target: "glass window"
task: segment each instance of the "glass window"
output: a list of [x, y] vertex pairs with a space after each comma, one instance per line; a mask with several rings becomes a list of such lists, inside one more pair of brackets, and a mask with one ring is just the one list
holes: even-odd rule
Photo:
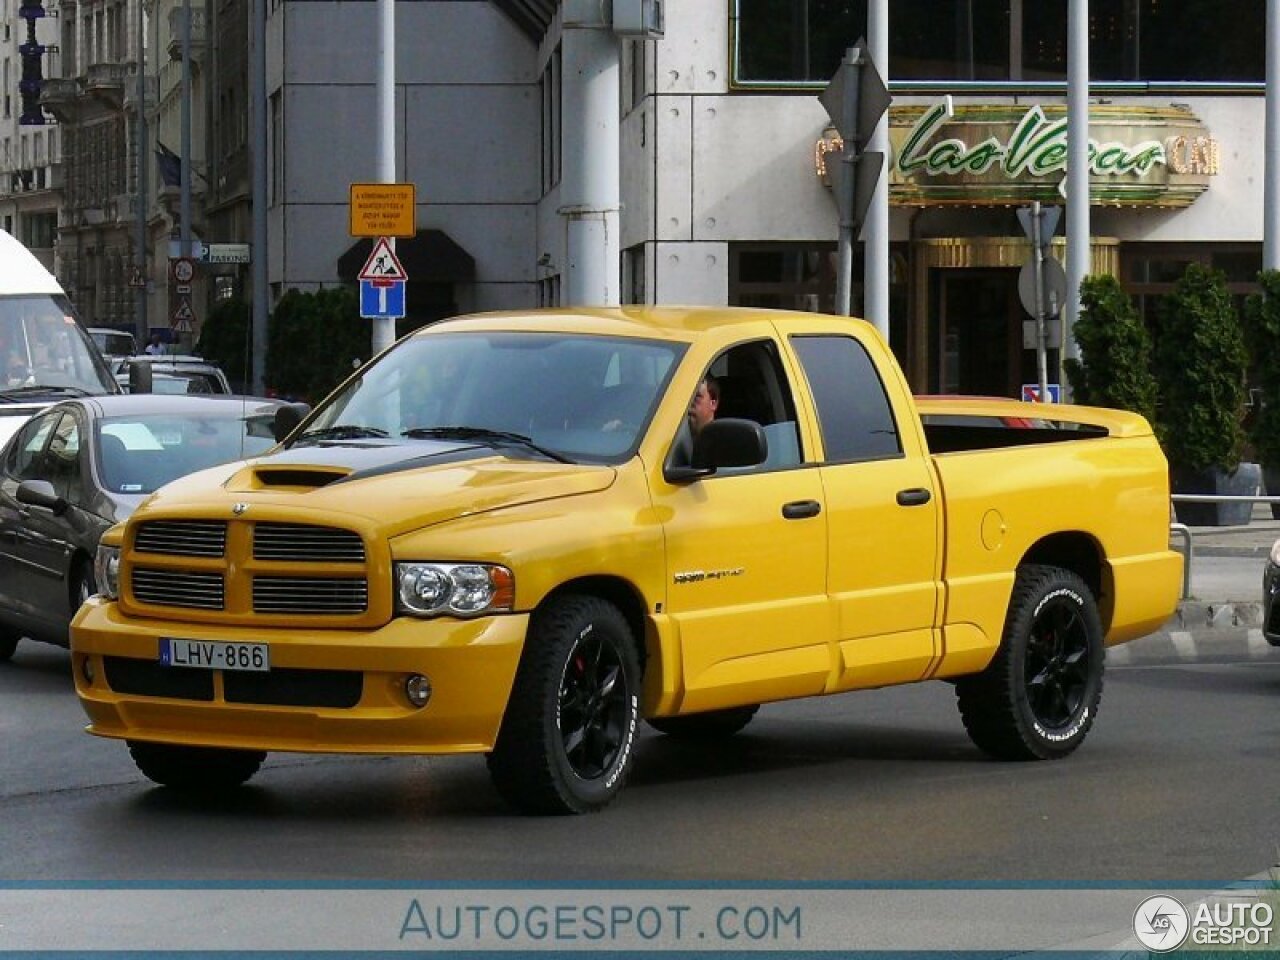
[[[1068, 0], [893, 0], [889, 13], [889, 62], [886, 79], [906, 81], [1064, 82], [1067, 76]], [[1091, 82], [1177, 82], [1262, 83], [1265, 75], [1265, 5], [1258, 0], [1114, 0], [1092, 5], [1089, 16]], [[734, 0], [734, 83], [745, 85], [822, 85], [833, 76], [846, 49], [867, 33], [867, 0]]]
[[[1253, 0], [1117, 0], [1091, 6], [1089, 18], [1091, 80], [1095, 82], [1118, 81], [1172, 81], [1263, 82], [1265, 74], [1265, 5]], [[1066, 80], [1068, 0], [1036, 0], [1034, 15], [1024, 6], [1022, 47], [1025, 79], [1031, 80]]]
[[139, 494], [150, 493], [172, 480], [190, 473], [223, 463], [259, 455], [275, 445], [272, 429], [274, 406], [268, 413], [254, 407], [249, 413], [235, 407], [206, 413], [162, 414], [105, 418], [98, 423], [95, 438], [95, 454], [102, 488], [116, 493]]
[[715, 476], [735, 475], [798, 466], [803, 460], [792, 390], [781, 364], [776, 346], [771, 341], [761, 340], [735, 346], [719, 355], [705, 372], [694, 397], [690, 399], [690, 416], [681, 426], [673, 445], [669, 463], [684, 466], [691, 462], [694, 429], [699, 417], [697, 410], [702, 409], [702, 419], [745, 419], [758, 423], [763, 429], [767, 446], [766, 459], [760, 465], [738, 468], [722, 468]]
[[34, 417], [23, 427], [11, 450], [5, 467], [10, 476], [20, 481], [39, 477], [42, 466], [41, 455], [46, 442], [59, 415], [55, 412]]
[[619, 337], [565, 335], [559, 332], [427, 333], [401, 342], [323, 407], [300, 442], [324, 442], [323, 429], [353, 426], [391, 437], [454, 443], [477, 439], [476, 431], [500, 431], [525, 437], [545, 449], [574, 460], [617, 462], [633, 454], [685, 345]]
[[791, 337], [791, 341], [801, 361], [816, 404], [827, 462], [846, 462], [899, 457], [902, 452], [898, 433], [883, 384], [865, 348], [852, 337], [829, 335]]

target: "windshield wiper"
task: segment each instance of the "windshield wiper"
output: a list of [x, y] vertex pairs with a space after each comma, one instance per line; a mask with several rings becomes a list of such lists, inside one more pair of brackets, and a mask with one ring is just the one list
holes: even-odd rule
[[563, 463], [574, 463], [571, 459], [553, 450], [541, 446], [527, 436], [511, 432], [474, 427], [456, 426], [440, 426], [442, 427], [414, 428], [402, 432], [402, 436], [414, 438], [473, 440], [486, 445], [514, 444], [524, 447], [555, 461]]
[[370, 438], [384, 438], [389, 437], [389, 432], [379, 428], [350, 424], [342, 424], [308, 431], [298, 437], [294, 445], [308, 439], [313, 441]]
[[90, 391], [78, 387], [62, 385], [47, 385], [33, 384], [8, 388], [0, 392], [0, 398], [11, 400], [26, 396], [43, 395], [62, 395], [79, 397], [92, 395]]

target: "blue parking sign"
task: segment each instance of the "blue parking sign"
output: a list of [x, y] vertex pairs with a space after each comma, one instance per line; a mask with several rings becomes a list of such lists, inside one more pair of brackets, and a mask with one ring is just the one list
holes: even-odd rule
[[385, 318], [400, 319], [406, 315], [405, 304], [405, 281], [378, 282], [362, 279], [359, 284], [360, 290], [360, 314], [363, 319], [381, 319]]

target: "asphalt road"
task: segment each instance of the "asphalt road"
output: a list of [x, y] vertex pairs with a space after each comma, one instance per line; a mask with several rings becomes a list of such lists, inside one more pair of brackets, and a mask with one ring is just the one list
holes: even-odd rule
[[150, 786], [134, 769], [122, 744], [85, 736], [64, 651], [25, 642], [0, 676], [0, 883], [223, 881], [678, 881], [1226, 881], [1259, 873], [1274, 864], [1280, 844], [1280, 651], [1259, 662], [1123, 667], [1109, 671], [1099, 721], [1081, 751], [1060, 762], [1011, 764], [988, 761], [968, 743], [948, 684], [934, 683], [768, 706], [744, 734], [716, 747], [682, 745], [648, 732], [640, 742], [633, 779], [617, 803], [596, 816], [538, 819], [515, 815], [495, 796], [481, 758], [353, 758], [274, 756], [250, 786], [228, 801], [184, 799]]

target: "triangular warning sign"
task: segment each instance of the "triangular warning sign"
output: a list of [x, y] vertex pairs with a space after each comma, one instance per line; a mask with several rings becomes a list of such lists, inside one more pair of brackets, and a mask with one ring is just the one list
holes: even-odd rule
[[391, 246], [388, 237], [379, 237], [359, 275], [359, 280], [376, 281], [407, 281], [407, 275]]

